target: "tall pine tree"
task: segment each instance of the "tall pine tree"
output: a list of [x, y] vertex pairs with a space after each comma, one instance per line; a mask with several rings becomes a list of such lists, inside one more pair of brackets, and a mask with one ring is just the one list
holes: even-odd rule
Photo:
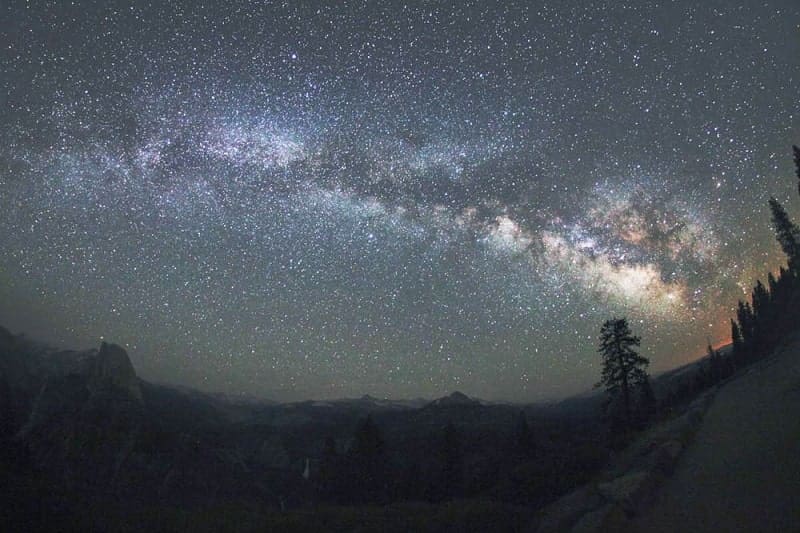
[[798, 192], [800, 195], [800, 149], [797, 145], [793, 145], [794, 160], [796, 168], [796, 174], [798, 178]]
[[752, 343], [754, 339], [756, 329], [755, 325], [755, 321], [752, 308], [749, 302], [740, 301], [738, 302], [737, 317], [743, 342], [743, 344], [748, 345]]
[[731, 332], [732, 344], [734, 355], [741, 355], [743, 348], [743, 339], [741, 334], [741, 330], [739, 325], [734, 319], [730, 319], [731, 327]]
[[797, 276], [800, 265], [800, 228], [792, 222], [784, 208], [775, 198], [770, 198], [769, 203], [772, 214], [772, 223], [775, 229], [777, 239], [784, 253], [786, 254], [790, 271]]
[[601, 379], [596, 387], [604, 386], [609, 396], [610, 404], [617, 400], [621, 400], [624, 422], [629, 428], [632, 421], [632, 401], [639, 388], [648, 383], [648, 375], [644, 369], [650, 363], [647, 359], [638, 354], [635, 348], [640, 346], [640, 337], [633, 335], [625, 318], [614, 318], [605, 322], [601, 329], [599, 351], [603, 360], [603, 367]]
[[770, 295], [770, 301], [774, 301], [777, 294], [779, 290], [779, 286], [778, 281], [772, 272], [768, 272], [768, 288]]
[[760, 280], [757, 280], [757, 283], [752, 292], [752, 308], [755, 319], [758, 324], [762, 323], [766, 320], [768, 320], [768, 313], [770, 298], [769, 292]]

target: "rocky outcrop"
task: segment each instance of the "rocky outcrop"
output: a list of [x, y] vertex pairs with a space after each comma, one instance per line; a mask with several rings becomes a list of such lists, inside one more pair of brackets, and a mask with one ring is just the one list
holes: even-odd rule
[[142, 394], [138, 379], [126, 351], [117, 345], [103, 343], [99, 351], [77, 352], [54, 352], [44, 357], [51, 359], [48, 365], [43, 365], [47, 370], [43, 376], [34, 376], [44, 381], [35, 396], [26, 421], [19, 433], [20, 438], [25, 438], [38, 427], [57, 421], [62, 422], [85, 410], [88, 402], [99, 395], [103, 397], [101, 401], [109, 405], [127, 401], [142, 402]]
[[21, 335], [14, 335], [4, 328], [0, 327], [0, 427], [0, 438], [10, 438], [20, 430], [28, 421], [37, 397], [48, 380], [75, 372], [79, 373], [76, 352], [58, 352], [32, 342]]
[[73, 374], [65, 377], [53, 377], [44, 384], [34, 402], [27, 421], [18, 434], [19, 438], [26, 439], [37, 429], [52, 423], [59, 423], [79, 413], [88, 400], [90, 395], [85, 380], [82, 376]]
[[118, 345], [103, 342], [99, 351], [90, 364], [88, 372], [89, 388], [93, 393], [122, 392], [134, 399], [142, 401], [142, 394], [138, 378], [126, 351]]
[[216, 401], [205, 395], [184, 393], [176, 389], [154, 385], [139, 379], [124, 348], [104, 342], [98, 350], [58, 351], [0, 329], [0, 469], [7, 463], [17, 465], [24, 476], [32, 473], [70, 493], [154, 504], [185, 505], [225, 501], [276, 501], [278, 497], [298, 493], [309, 485], [290, 467], [293, 461], [277, 432], [255, 426], [232, 424], [219, 408], [230, 404]]
[[125, 350], [116, 345], [103, 343], [99, 349], [79, 352], [54, 350], [0, 328], [0, 437], [23, 447], [37, 468], [66, 483], [99, 481], [103, 483], [112, 480], [129, 452], [129, 445], [144, 421], [142, 394], [139, 380]]

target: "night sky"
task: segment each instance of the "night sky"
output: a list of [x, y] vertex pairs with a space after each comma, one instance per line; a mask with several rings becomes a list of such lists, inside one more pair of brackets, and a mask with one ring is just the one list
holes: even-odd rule
[[626, 315], [656, 373], [702, 356], [707, 343], [725, 343], [735, 302], [784, 261], [770, 229], [767, 200], [772, 194], [799, 215], [790, 144], [800, 142], [800, 1], [603, 2], [208, 2], [2, 2], [0, 35], [0, 324], [56, 345], [86, 349], [106, 339], [127, 347], [138, 373], [147, 380], [283, 400], [356, 396], [435, 397], [456, 390], [488, 399], [536, 402], [587, 390], [599, 379], [598, 330], [607, 317]]

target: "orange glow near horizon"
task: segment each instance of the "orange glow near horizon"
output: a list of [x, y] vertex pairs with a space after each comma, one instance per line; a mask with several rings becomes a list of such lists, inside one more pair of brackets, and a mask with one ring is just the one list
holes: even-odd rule
[[715, 351], [721, 348], [731, 344], [733, 339], [729, 336], [723, 340], [719, 341], [716, 343], [712, 343], [712, 347]]

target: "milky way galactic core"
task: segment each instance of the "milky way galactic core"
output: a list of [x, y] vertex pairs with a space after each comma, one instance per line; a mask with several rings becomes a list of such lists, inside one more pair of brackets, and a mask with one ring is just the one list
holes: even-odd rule
[[0, 324], [58, 345], [89, 348], [103, 338], [126, 346], [140, 375], [150, 380], [283, 400], [350, 396], [433, 397], [455, 390], [491, 399], [535, 401], [587, 390], [599, 378], [598, 333], [604, 319], [627, 315], [654, 373], [689, 361], [728, 338], [728, 319], [754, 282], [785, 262], [770, 229], [767, 199], [773, 195], [798, 214], [790, 146], [800, 141], [797, 109], [800, 74], [800, 3], [786, 2], [410, 2], [228, 2], [205, 6], [190, 2], [4, 2], [0, 43]]

